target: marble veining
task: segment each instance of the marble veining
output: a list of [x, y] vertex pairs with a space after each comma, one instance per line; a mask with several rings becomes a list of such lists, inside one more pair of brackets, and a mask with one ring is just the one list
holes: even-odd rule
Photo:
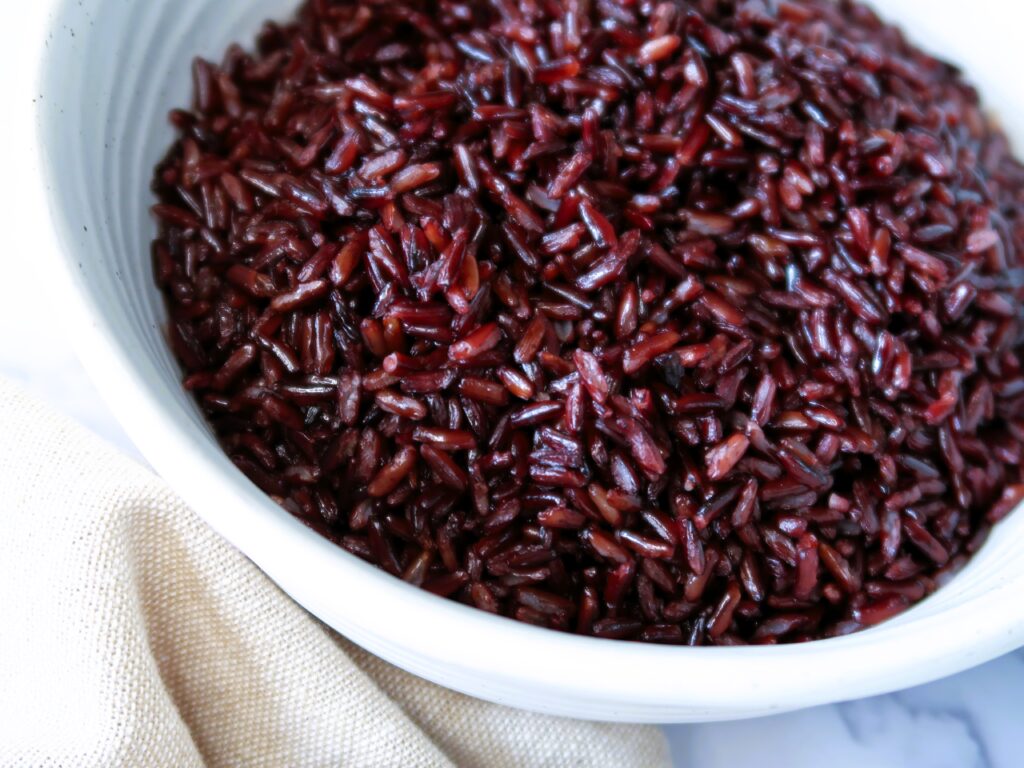
[[751, 721], [693, 726], [674, 726], [666, 728], [679, 766], [757, 766], [761, 768], [864, 768], [1018, 768], [1024, 764], [1024, 652], [1018, 651], [978, 668], [935, 683], [888, 695]]

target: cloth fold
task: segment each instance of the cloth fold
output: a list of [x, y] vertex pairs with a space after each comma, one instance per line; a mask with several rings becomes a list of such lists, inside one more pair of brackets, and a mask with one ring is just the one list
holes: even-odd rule
[[481, 702], [418, 679], [362, 651], [303, 611], [242, 555], [217, 536], [155, 476], [5, 381], [0, 384], [0, 766], [274, 766], [483, 766], [580, 766], [655, 767], [669, 764], [666, 742], [657, 728], [589, 723], [538, 715]]

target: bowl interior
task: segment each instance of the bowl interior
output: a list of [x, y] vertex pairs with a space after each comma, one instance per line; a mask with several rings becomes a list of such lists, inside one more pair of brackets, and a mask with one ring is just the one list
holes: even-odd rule
[[[203, 517], [313, 613], [375, 653], [429, 679], [484, 698], [543, 711], [600, 719], [675, 721], [747, 716], [872, 694], [925, 681], [975, 664], [1024, 643], [1024, 559], [1015, 551], [1024, 537], [1024, 515], [1015, 515], [999, 526], [979, 555], [943, 590], [893, 621], [850, 637], [780, 648], [695, 649], [654, 647], [568, 636], [524, 626], [427, 595], [381, 573], [318, 537], [262, 495], [225, 458], [193, 401], [180, 386], [180, 371], [163, 337], [164, 308], [151, 276], [150, 241], [156, 230], [149, 214], [151, 172], [173, 139], [166, 111], [190, 103], [190, 60], [197, 54], [218, 58], [231, 41], [251, 42], [264, 18], [287, 19], [299, 0], [250, 0], [241, 4], [210, 0], [67, 0], [56, 7], [43, 66], [39, 117], [44, 166], [68, 282], [72, 330], [83, 360], [116, 414], [152, 464]], [[1024, 147], [1024, 98], [1007, 68], [1020, 56], [1009, 42], [1013, 10], [999, 0], [977, 0], [970, 19], [957, 18], [953, 0], [886, 2], [884, 12], [949, 57], [966, 63], [1007, 127]]]

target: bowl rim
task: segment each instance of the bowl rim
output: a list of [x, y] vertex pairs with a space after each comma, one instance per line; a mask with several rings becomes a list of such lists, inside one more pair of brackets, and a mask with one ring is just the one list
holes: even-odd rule
[[[1024, 644], [1024, 602], [1017, 599], [1024, 574], [1006, 579], [961, 604], [905, 622], [887, 623], [850, 635], [794, 645], [697, 648], [653, 645], [580, 636], [534, 627], [425, 592], [375, 568], [313, 531], [273, 502], [238, 470], [212, 439], [200, 440], [198, 430], [163, 393], [180, 382], [169, 383], [148, 360], [132, 358], [79, 267], [93, 249], [82, 241], [73, 215], [57, 194], [67, 174], [56, 167], [49, 140], [63, 131], [55, 123], [61, 116], [47, 85], [61, 74], [51, 69], [50, 48], [44, 48], [36, 73], [38, 83], [36, 156], [53, 225], [43, 236], [52, 239], [41, 258], [52, 259], [55, 283], [76, 353], [107, 406], [151, 465], [202, 519], [249, 558], [299, 604], [359, 644], [388, 661], [429, 680], [481, 698], [554, 714], [574, 715], [592, 701], [594, 719], [676, 721], [682, 708], [695, 709], [700, 720], [776, 712], [879, 694], [927, 682], [979, 664]], [[47, 27], [55, 31], [73, 0], [56, 2]], [[343, 593], [323, 588], [323, 584], [358, 585], [359, 589]]]

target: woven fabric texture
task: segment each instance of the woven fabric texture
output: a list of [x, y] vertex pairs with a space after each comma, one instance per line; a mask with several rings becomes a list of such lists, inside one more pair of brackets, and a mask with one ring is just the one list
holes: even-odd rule
[[652, 727], [597, 724], [536, 715], [474, 700], [413, 677], [351, 645], [292, 602], [246, 558], [217, 536], [155, 476], [5, 381], [0, 381], [0, 716], [0, 766], [268, 766], [384, 766], [579, 767], [654, 768], [670, 763], [661, 731]]

